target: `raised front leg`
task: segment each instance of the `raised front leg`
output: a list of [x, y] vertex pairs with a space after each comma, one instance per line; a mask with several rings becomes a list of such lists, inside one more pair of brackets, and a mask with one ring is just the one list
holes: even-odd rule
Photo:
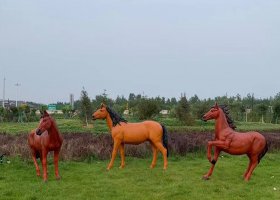
[[55, 174], [57, 180], [60, 180], [61, 178], [59, 174], [58, 164], [59, 158], [59, 154], [60, 150], [56, 150], [58, 151], [54, 151], [54, 160]]
[[121, 160], [121, 164], [119, 168], [121, 168], [121, 169], [125, 167], [125, 156], [124, 143], [121, 143], [120, 146], [120, 152]]
[[40, 170], [37, 160], [36, 155], [36, 151], [34, 150], [32, 150], [32, 157], [35, 167], [37, 176], [40, 176]]
[[47, 150], [43, 150], [42, 153], [42, 161], [43, 175], [43, 179], [45, 183], [47, 180], [47, 154], [48, 154]]
[[211, 157], [212, 157], [211, 154], [212, 146], [215, 146], [219, 148], [220, 149], [228, 149], [230, 146], [230, 142], [228, 141], [214, 140], [216, 141], [208, 141], [207, 156], [208, 159], [210, 163], [215, 162], [215, 160], [212, 160]]
[[208, 180], [209, 178], [212, 174], [216, 163], [219, 157], [220, 151], [220, 149], [216, 148], [218, 147], [215, 147], [214, 158], [211, 163], [212, 163], [212, 165], [208, 172], [208, 173], [203, 176], [203, 179]]
[[107, 170], [110, 170], [112, 167], [114, 163], [114, 161], [116, 157], [119, 147], [121, 143], [121, 141], [116, 139], [114, 141], [114, 145], [112, 155], [111, 160], [107, 168]]

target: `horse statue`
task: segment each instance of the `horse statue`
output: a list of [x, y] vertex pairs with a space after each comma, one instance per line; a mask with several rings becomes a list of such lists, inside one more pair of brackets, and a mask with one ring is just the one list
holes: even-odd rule
[[101, 106], [97, 111], [92, 114], [92, 120], [101, 119], [106, 119], [108, 127], [110, 130], [113, 140], [114, 144], [113, 149], [111, 160], [107, 168], [109, 171], [112, 167], [118, 150], [120, 150], [121, 163], [120, 168], [125, 168], [125, 157], [124, 144], [139, 144], [148, 141], [151, 143], [153, 154], [153, 159], [150, 168], [154, 168], [156, 164], [157, 159], [157, 155], [158, 149], [162, 153], [164, 161], [164, 165], [163, 169], [167, 169], [168, 145], [168, 141], [166, 128], [158, 122], [152, 121], [147, 121], [136, 123], [129, 123], [123, 118], [109, 107], [102, 103]]
[[28, 137], [28, 143], [31, 150], [32, 156], [36, 170], [37, 174], [37, 176], [40, 176], [40, 169], [37, 162], [37, 158], [40, 158], [42, 164], [43, 172], [43, 179], [46, 183], [47, 179], [47, 156], [48, 152], [53, 151], [54, 151], [54, 160], [55, 174], [57, 181], [61, 178], [59, 174], [58, 167], [59, 153], [62, 145], [63, 139], [61, 135], [60, 134], [54, 119], [45, 111], [42, 114], [39, 124], [38, 128], [35, 130], [31, 131], [31, 132]]
[[[205, 121], [215, 119], [215, 140], [212, 141], [208, 141], [207, 152], [207, 157], [209, 161], [212, 165], [207, 174], [202, 177], [207, 181], [212, 174], [220, 153], [222, 151], [234, 155], [238, 155], [247, 154], [249, 159], [249, 163], [248, 167], [243, 176], [245, 181], [249, 181], [253, 171], [256, 167], [262, 158], [268, 150], [268, 146], [265, 137], [261, 134], [257, 132], [251, 132], [241, 133], [235, 131], [236, 126], [234, 125], [232, 120], [229, 115], [229, 110], [227, 106], [220, 106], [219, 107], [217, 103], [201, 118]], [[212, 146], [216, 147], [215, 148], [213, 161], [211, 156]]]

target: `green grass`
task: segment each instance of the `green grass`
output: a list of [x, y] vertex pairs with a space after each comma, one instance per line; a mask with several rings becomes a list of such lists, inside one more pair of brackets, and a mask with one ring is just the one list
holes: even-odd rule
[[[59, 129], [63, 133], [95, 133], [97, 134], [108, 133], [108, 128], [106, 124], [106, 121], [102, 120], [98, 120], [94, 121], [92, 126], [87, 127], [83, 126], [80, 120], [76, 119], [56, 119]], [[181, 132], [185, 133], [200, 132], [213, 132], [214, 128], [214, 121], [205, 122], [197, 120], [194, 126], [185, 126], [180, 123], [177, 119], [173, 118], [158, 118], [155, 120], [167, 126], [168, 132]], [[252, 130], [262, 132], [280, 132], [280, 124], [263, 123], [251, 122], [236, 122], [237, 127], [237, 131], [250, 131]], [[0, 125], [0, 133], [14, 134], [27, 133], [34, 129], [38, 126], [38, 122], [22, 123], [14, 123], [2, 122]], [[135, 119], [127, 119], [131, 122], [135, 122]]]
[[18, 158], [12, 158], [10, 164], [0, 164], [0, 199], [30, 199], [30, 200], [43, 199], [119, 199], [123, 200], [128, 199], [161, 199], [212, 199], [232, 199], [236, 200], [241, 199], [251, 200], [262, 199], [280, 199], [280, 179], [279, 166], [280, 154], [270, 154], [266, 155], [254, 172], [250, 182], [244, 182], [241, 177], [247, 165], [248, 161], [245, 156], [234, 156], [224, 155], [219, 159], [212, 177], [208, 182], [201, 179], [202, 175], [208, 171], [210, 165], [204, 156], [192, 154], [186, 157], [170, 157], [168, 171], [162, 171], [162, 161], [160, 156], [156, 169], [150, 170], [148, 167], [152, 158], [138, 159], [140, 158], [127, 158], [127, 165], [125, 169], [118, 169], [119, 160], [116, 160], [114, 167], [111, 171], [107, 172], [106, 167], [108, 160], [104, 161], [94, 160], [90, 162], [60, 162], [60, 172], [62, 176], [62, 180], [56, 181], [54, 177], [54, 170], [51, 161], [49, 164], [49, 182], [43, 183], [41, 178], [36, 177], [34, 165], [29, 161], [23, 161]]

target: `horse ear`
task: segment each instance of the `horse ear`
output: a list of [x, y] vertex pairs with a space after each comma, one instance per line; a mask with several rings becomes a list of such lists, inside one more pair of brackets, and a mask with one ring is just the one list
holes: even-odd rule
[[103, 103], [102, 102], [100, 108], [106, 107], [107, 106]]
[[44, 112], [44, 116], [49, 116], [48, 112], [45, 110]]
[[216, 101], [215, 104], [215, 108], [218, 109], [218, 105]]

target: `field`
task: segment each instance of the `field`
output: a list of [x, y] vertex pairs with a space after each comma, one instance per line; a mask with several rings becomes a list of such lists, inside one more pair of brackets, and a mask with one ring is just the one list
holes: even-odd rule
[[242, 175], [247, 165], [248, 159], [243, 156], [229, 156], [224, 154], [221, 156], [211, 179], [207, 181], [201, 179], [202, 175], [209, 169], [209, 164], [204, 156], [197, 154], [192, 154], [186, 157], [169, 157], [169, 168], [163, 172], [161, 157], [156, 168], [152, 170], [148, 168], [151, 158], [146, 158], [142, 159], [129, 157], [127, 160], [127, 165], [125, 169], [118, 169], [119, 160], [116, 160], [114, 167], [111, 171], [107, 172], [106, 167], [108, 161], [93, 160], [81, 162], [66, 161], [60, 162], [60, 171], [62, 178], [59, 182], [54, 179], [54, 170], [51, 161], [49, 161], [49, 182], [43, 183], [41, 178], [36, 177], [33, 163], [16, 158], [12, 158], [10, 164], [1, 164], [0, 167], [1, 172], [0, 177], [0, 199], [28, 199], [32, 200], [41, 199], [146, 199], [232, 199], [236, 200], [241, 199], [270, 199], [280, 199], [280, 179], [279, 166], [280, 154], [270, 154], [266, 155], [254, 172], [250, 182], [243, 182]]
[[250, 182], [244, 182], [241, 177], [248, 164], [247, 156], [233, 156], [226, 154], [221, 155], [212, 176], [209, 181], [202, 180], [202, 175], [206, 173], [210, 166], [205, 155], [205, 142], [213, 136], [213, 122], [207, 123], [197, 121], [195, 126], [190, 127], [184, 126], [174, 119], [163, 118], [158, 120], [166, 125], [169, 133], [169, 146], [171, 153], [169, 160], [169, 168], [165, 171], [161, 170], [163, 162], [160, 154], [156, 168], [152, 170], [149, 167], [152, 157], [149, 143], [136, 146], [127, 144], [126, 153], [127, 157], [125, 170], [117, 168], [120, 162], [119, 157], [115, 162], [114, 168], [110, 171], [106, 171], [112, 149], [112, 140], [104, 121], [96, 121], [93, 126], [86, 127], [79, 121], [75, 119], [57, 119], [57, 124], [65, 139], [61, 154], [60, 171], [62, 178], [59, 182], [55, 180], [51, 154], [48, 163], [49, 181], [44, 184], [41, 178], [36, 177], [34, 165], [31, 161], [29, 151], [26, 140], [28, 132], [36, 127], [38, 123], [1, 123], [0, 130], [0, 152], [7, 152], [10, 163], [4, 162], [0, 167], [0, 199], [28, 199], [32, 200], [41, 199], [142, 199], [225, 199], [253, 199], [280, 199], [280, 175], [279, 171], [280, 161], [279, 149], [280, 145], [279, 138], [280, 125], [253, 123], [236, 123], [240, 131], [257, 130], [268, 133], [264, 135], [269, 139], [271, 149], [254, 172]]
[[[82, 124], [78, 119], [56, 119], [60, 131], [63, 133], [93, 133], [97, 134], [108, 133], [108, 129], [105, 121], [100, 120], [94, 121], [94, 123], [87, 127]], [[158, 121], [166, 126], [169, 132], [182, 132], [186, 133], [199, 132], [213, 132], [214, 128], [214, 122], [210, 121], [206, 123], [200, 120], [196, 121], [195, 126], [185, 126], [180, 123], [177, 119], [173, 118], [157, 118], [156, 121]], [[280, 132], [280, 124], [263, 123], [253, 122], [236, 122], [238, 132], [239, 131], [245, 131], [256, 130], [262, 132]], [[34, 129], [38, 126], [38, 122], [20, 123], [11, 123], [5, 122], [0, 124], [0, 133], [17, 134], [24, 133], [28, 133]], [[138, 120], [132, 118], [127, 121], [133, 122]]]

